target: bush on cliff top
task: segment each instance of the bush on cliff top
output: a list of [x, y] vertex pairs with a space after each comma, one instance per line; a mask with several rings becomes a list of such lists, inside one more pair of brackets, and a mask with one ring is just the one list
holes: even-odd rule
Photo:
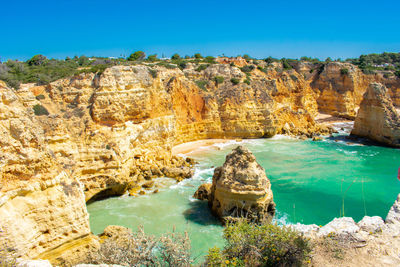
[[288, 227], [282, 227], [272, 224], [259, 225], [250, 223], [246, 220], [239, 220], [239, 222], [228, 224], [224, 231], [224, 238], [226, 242], [225, 248], [222, 251], [218, 248], [211, 248], [206, 258], [206, 265], [209, 266], [300, 266], [308, 260], [311, 249], [308, 241], [302, 235]]

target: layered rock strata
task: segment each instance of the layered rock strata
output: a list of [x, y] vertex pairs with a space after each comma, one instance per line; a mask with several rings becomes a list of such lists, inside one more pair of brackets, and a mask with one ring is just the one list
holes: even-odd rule
[[25, 106], [18, 95], [4, 85], [0, 83], [0, 142], [1, 146], [0, 159], [0, 245], [8, 251], [12, 251], [18, 257], [36, 258], [47, 252], [52, 251], [63, 245], [72, 241], [77, 243], [74, 248], [85, 254], [89, 249], [99, 244], [91, 234], [88, 215], [85, 203], [84, 187], [80, 180], [70, 172], [62, 168], [52, 151], [48, 149], [44, 135], [44, 131], [40, 124], [33, 115], [33, 111]]
[[[17, 92], [0, 81], [0, 203], [1, 225], [7, 226], [0, 240], [13, 245], [17, 244], [17, 253], [34, 258], [39, 255], [62, 261], [64, 252], [72, 247], [76, 253], [89, 242], [93, 248], [96, 242], [90, 237], [85, 202], [113, 195], [120, 195], [128, 190], [135, 191], [139, 186], [156, 177], [169, 176], [180, 180], [190, 176], [192, 162], [171, 154], [172, 146], [185, 142], [209, 138], [250, 138], [269, 137], [276, 134], [301, 135], [328, 134], [331, 130], [325, 126], [315, 123], [314, 118], [319, 111], [353, 117], [367, 80], [376, 79], [386, 84], [396, 105], [400, 103], [396, 95], [400, 87], [396, 78], [387, 79], [362, 75], [359, 70], [340, 63], [331, 63], [322, 69], [314, 64], [300, 64], [294, 69], [282, 71], [282, 66], [277, 63], [270, 65], [260, 61], [258, 67], [247, 73], [238, 67], [249, 65], [244, 59], [221, 59], [219, 64], [211, 64], [199, 71], [198, 65], [190, 63], [182, 70], [153, 65], [117, 66], [107, 69], [101, 74], [83, 74], [56, 81], [47, 86], [23, 85]], [[337, 74], [344, 68], [350, 68], [350, 75], [346, 78]], [[11, 218], [20, 218], [13, 226]], [[18, 225], [31, 229], [30, 234]], [[240, 80], [239, 84], [232, 83], [233, 79]], [[54, 238], [49, 237], [49, 233], [54, 233]], [[222, 83], [215, 80], [217, 75]]]
[[396, 147], [400, 147], [400, 117], [393, 105], [390, 97], [387, 88], [381, 84], [377, 83], [371, 83], [368, 88], [361, 103], [356, 120], [355, 119], [354, 127], [351, 134], [357, 136], [366, 137], [372, 140], [388, 145]]
[[273, 195], [270, 182], [265, 173], [265, 170], [257, 163], [254, 155], [245, 147], [239, 146], [226, 156], [226, 160], [223, 166], [215, 168], [212, 185], [210, 190], [208, 185], [202, 185], [195, 194], [195, 197], [202, 199], [207, 199], [212, 212], [223, 221], [243, 217], [255, 222], [261, 222], [270, 221], [275, 213], [275, 204], [273, 201]]

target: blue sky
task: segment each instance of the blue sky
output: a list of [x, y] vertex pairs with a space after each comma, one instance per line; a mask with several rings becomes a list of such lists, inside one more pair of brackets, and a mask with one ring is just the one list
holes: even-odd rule
[[3, 0], [1, 6], [0, 26], [2, 24], [0, 47], [0, 60], [13, 59], [27, 59], [36, 54], [43, 54], [49, 57], [63, 58], [84, 54], [88, 56], [114, 56], [127, 55], [133, 51], [142, 50], [148, 53], [169, 56], [175, 52], [184, 55], [190, 55], [196, 52], [216, 56], [223, 54], [233, 56], [246, 53], [252, 56], [262, 58], [270, 56], [277, 57], [298, 58], [304, 55], [324, 59], [329, 56], [333, 58], [357, 57], [361, 54], [387, 51], [400, 52], [400, 1], [368, 1], [337, 0], [333, 1], [269, 1], [205, 0], [199, 1], [119, 0], [109, 1], [97, 0], [19, 1], [9, 1]]

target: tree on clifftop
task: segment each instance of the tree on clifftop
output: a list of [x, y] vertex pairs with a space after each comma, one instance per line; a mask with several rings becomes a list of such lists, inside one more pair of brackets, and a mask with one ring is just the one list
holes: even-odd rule
[[31, 66], [35, 65], [36, 66], [42, 65], [48, 61], [46, 57], [44, 56], [39, 54], [34, 56], [30, 59], [27, 62], [28, 65]]
[[146, 55], [143, 51], [137, 51], [133, 53], [127, 58], [128, 61], [132, 61], [143, 60], [145, 59]]
[[182, 57], [178, 56], [180, 55], [176, 53], [172, 55], [171, 58], [171, 59], [176, 60], [180, 59]]

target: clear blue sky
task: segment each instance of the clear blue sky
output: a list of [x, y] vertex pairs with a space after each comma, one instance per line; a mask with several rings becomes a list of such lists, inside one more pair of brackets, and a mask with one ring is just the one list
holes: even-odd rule
[[168, 56], [175, 52], [184, 55], [190, 55], [196, 52], [216, 56], [223, 54], [231, 56], [247, 53], [255, 57], [263, 58], [267, 56], [297, 58], [305, 55], [324, 59], [329, 56], [333, 58], [357, 57], [361, 54], [386, 51], [393, 52], [400, 52], [400, 1], [396, 0], [365, 1], [339, 0], [300, 1], [206, 0], [199, 1], [185, 0], [143, 0], [139, 1], [133, 0], [83, 0], [33, 1], [29, 0], [11, 1], [4, 0], [1, 4], [0, 26], [1, 24], [0, 57], [3, 61], [9, 58], [25, 60], [36, 54], [43, 54], [49, 57], [63, 58], [67, 56], [81, 55], [94, 56], [114, 56], [127, 55], [133, 51], [142, 50], [149, 54], [155, 53]]

